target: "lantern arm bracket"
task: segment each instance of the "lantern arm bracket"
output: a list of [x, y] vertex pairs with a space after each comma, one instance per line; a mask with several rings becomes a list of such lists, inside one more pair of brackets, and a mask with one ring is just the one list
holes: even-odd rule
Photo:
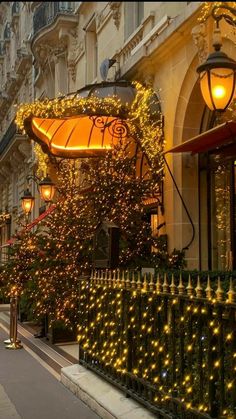
[[29, 187], [29, 181], [32, 180], [36, 183], [38, 191], [39, 191], [39, 185], [40, 179], [37, 175], [33, 174], [34, 175], [27, 175], [26, 180]]
[[40, 179], [37, 175], [33, 174], [27, 176], [26, 179], [28, 183], [28, 189], [29, 187], [29, 180], [31, 180], [31, 179], [36, 183], [38, 192], [39, 192], [42, 199], [46, 202], [51, 202], [52, 199], [54, 195], [56, 187], [54, 183], [52, 181], [48, 174], [41, 180]]
[[190, 240], [182, 249], [182, 251], [188, 250], [195, 238], [195, 227], [192, 218], [186, 205], [182, 195], [181, 194], [175, 179], [173, 173], [172, 173], [170, 168], [164, 155], [163, 154], [163, 158], [169, 173], [175, 186], [177, 192], [182, 203], [184, 209], [186, 213], [189, 220], [190, 224], [192, 228], [192, 236]]

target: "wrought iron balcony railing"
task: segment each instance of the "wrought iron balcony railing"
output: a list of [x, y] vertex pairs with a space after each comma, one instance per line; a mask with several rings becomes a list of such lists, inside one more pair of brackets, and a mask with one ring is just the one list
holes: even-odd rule
[[0, 56], [4, 56], [5, 54], [5, 50], [4, 41], [2, 40], [0, 40]]
[[74, 2], [45, 2], [36, 8], [36, 9], [34, 13], [33, 20], [33, 31], [34, 35], [38, 33], [40, 30], [54, 21], [58, 15], [63, 14], [73, 14], [75, 5], [74, 6]]
[[0, 141], [0, 156], [3, 153], [6, 148], [10, 143], [17, 130], [16, 129], [16, 125], [14, 121], [10, 124], [10, 126], [9, 127]]
[[13, 2], [12, 9], [12, 16], [14, 15], [18, 15], [20, 11], [20, 3], [18, 2]]
[[9, 40], [10, 38], [11, 31], [10, 24], [11, 23], [7, 22], [4, 29], [4, 35], [3, 33], [4, 40]]

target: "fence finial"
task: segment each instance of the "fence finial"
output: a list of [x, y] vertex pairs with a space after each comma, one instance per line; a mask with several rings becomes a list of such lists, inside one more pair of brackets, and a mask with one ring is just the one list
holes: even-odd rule
[[172, 273], [170, 288], [171, 294], [173, 294], [173, 296], [176, 292], [176, 287], [175, 283], [174, 274]]
[[224, 292], [221, 286], [221, 280], [219, 276], [218, 277], [218, 285], [216, 291], [216, 297], [217, 301], [223, 301], [224, 293]]
[[137, 290], [141, 291], [142, 285], [140, 272], [138, 272], [137, 288]]
[[122, 272], [121, 286], [124, 290], [125, 287], [125, 272], [123, 269]]
[[207, 299], [211, 300], [213, 295], [213, 289], [211, 288], [210, 277], [208, 273], [207, 284], [207, 286], [205, 290]]
[[134, 271], [132, 271], [131, 280], [131, 289], [134, 290], [136, 289], [136, 284]]
[[154, 274], [150, 273], [150, 277], [149, 288], [152, 293], [154, 290], [154, 286], [153, 275]]
[[108, 269], [105, 270], [105, 274], [104, 281], [105, 279], [105, 284], [108, 284]]
[[178, 288], [178, 293], [182, 295], [183, 295], [185, 291], [185, 286], [184, 288], [182, 277], [182, 273], [180, 273], [179, 280], [179, 284], [177, 288]]
[[126, 289], [130, 289], [130, 280], [129, 271], [127, 271], [127, 277], [125, 282], [126, 286]]
[[236, 291], [235, 293], [233, 285], [233, 281], [232, 277], [230, 277], [230, 281], [229, 290], [227, 294], [228, 296], [228, 303], [235, 303], [236, 301]]
[[201, 287], [200, 276], [199, 274], [197, 280], [197, 285], [195, 289], [197, 299], [198, 298], [202, 298], [203, 292], [203, 288]]
[[168, 293], [169, 291], [169, 286], [168, 282], [167, 275], [168, 274], [164, 273], [164, 278], [163, 287], [163, 291], [164, 293]]
[[113, 288], [116, 288], [116, 272], [114, 268], [113, 273], [113, 282], [112, 280], [113, 284]]
[[156, 286], [156, 290], [158, 294], [161, 292], [162, 292], [162, 287], [160, 279], [160, 275], [158, 272]]
[[147, 275], [145, 272], [144, 277], [143, 286], [142, 290], [143, 292], [147, 292], [148, 290], [148, 288]]
[[187, 292], [187, 295], [192, 296], [193, 296], [193, 292], [192, 279], [190, 274], [189, 273], [188, 284], [186, 288]]
[[117, 272], [117, 287], [120, 288], [121, 286], [121, 281], [120, 270], [118, 267]]

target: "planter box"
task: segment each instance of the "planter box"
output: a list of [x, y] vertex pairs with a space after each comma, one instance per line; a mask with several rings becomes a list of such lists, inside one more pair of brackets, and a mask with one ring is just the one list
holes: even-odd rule
[[54, 322], [52, 326], [48, 329], [47, 334], [46, 336], [50, 343], [54, 344], [57, 343], [72, 342], [76, 342], [77, 340], [77, 330], [74, 326], [73, 330], [58, 322]]

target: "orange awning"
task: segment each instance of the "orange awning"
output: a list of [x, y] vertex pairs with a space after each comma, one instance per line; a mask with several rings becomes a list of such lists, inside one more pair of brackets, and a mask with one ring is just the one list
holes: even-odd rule
[[94, 116], [78, 115], [73, 117], [69, 117], [62, 119], [33, 117], [28, 128], [31, 132], [31, 137], [43, 144], [52, 155], [63, 157], [90, 157], [103, 155], [109, 150], [121, 139], [128, 137], [128, 126], [125, 121], [117, 117], [109, 116]]
[[185, 142], [166, 151], [164, 154], [170, 153], [170, 152], [174, 153], [178, 153], [191, 152], [192, 154], [205, 152], [210, 151], [214, 149], [220, 149], [228, 146], [232, 144], [236, 143], [236, 122], [232, 121], [228, 121], [209, 130]]

